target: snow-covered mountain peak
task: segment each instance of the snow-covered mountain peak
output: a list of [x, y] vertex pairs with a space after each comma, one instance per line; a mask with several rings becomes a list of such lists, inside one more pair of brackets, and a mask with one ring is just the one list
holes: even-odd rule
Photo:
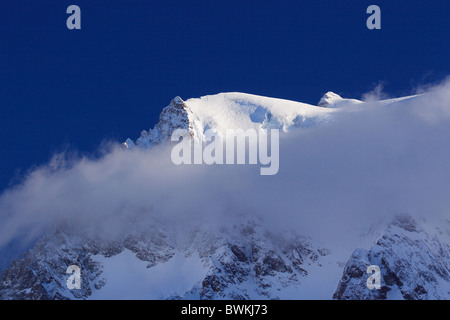
[[[203, 182], [190, 185], [194, 192], [182, 195], [184, 176], [166, 175], [171, 181], [167, 185], [157, 179], [134, 180], [113, 170], [114, 179], [105, 180], [103, 174], [79, 186], [90, 186], [76, 198], [94, 202], [87, 207], [111, 212], [99, 218], [111, 217], [113, 224], [97, 224], [97, 218], [85, 229], [68, 223], [50, 230], [37, 241], [33, 248], [12, 262], [0, 275], [0, 299], [293, 299], [450, 299], [450, 220], [433, 217], [432, 206], [426, 219], [400, 215], [391, 220], [381, 212], [378, 218], [365, 219], [363, 215], [344, 225], [347, 218], [347, 191], [353, 180], [361, 187], [370, 186], [369, 190], [376, 190], [368, 199], [378, 199], [378, 184], [384, 176], [355, 178], [366, 166], [358, 167], [347, 177], [341, 155], [350, 149], [352, 159], [356, 149], [340, 144], [335, 149], [338, 162], [325, 162], [304, 175], [294, 170], [280, 176], [282, 180], [275, 180], [273, 197], [267, 200], [268, 208], [263, 210], [261, 204], [240, 204], [241, 192], [252, 186], [249, 200], [255, 203], [263, 196], [271, 196], [271, 190], [258, 193], [270, 184], [255, 187], [260, 180], [231, 179], [223, 190], [212, 184], [201, 185], [210, 176], [194, 175]], [[158, 123], [150, 131], [143, 130], [138, 141], [127, 140], [123, 146], [146, 148], [170, 139], [174, 129], [187, 129], [193, 138], [202, 138], [206, 130], [278, 128], [283, 131], [300, 130], [332, 120], [338, 123], [340, 114], [365, 111], [371, 107], [391, 109], [409, 105], [414, 96], [385, 100], [364, 100], [345, 99], [329, 91], [324, 97], [321, 106], [242, 93], [232, 92], [185, 100], [177, 96], [161, 112]], [[314, 226], [315, 221], [324, 221], [339, 232], [329, 236], [324, 229], [317, 232], [306, 226], [285, 231], [274, 223], [280, 214], [298, 219]], [[311, 129], [296, 146], [322, 159], [328, 154], [319, 152], [335, 147], [328, 143], [325, 149], [312, 150], [308, 147], [323, 143], [325, 134], [313, 142], [303, 139], [315, 134]], [[81, 289], [73, 290], [67, 287], [68, 265], [77, 265], [81, 271]], [[367, 288], [368, 269], [376, 265], [380, 271], [380, 287], [375, 290]], [[324, 189], [316, 187], [332, 182], [330, 188], [341, 185], [345, 197], [343, 203], [334, 193], [329, 197], [322, 197]], [[133, 177], [157, 168], [150, 162], [148, 166], [126, 166]], [[105, 195], [116, 197], [121, 193], [117, 206], [96, 206]], [[305, 163], [300, 170], [308, 170], [312, 159], [300, 157], [294, 152], [291, 159]], [[100, 188], [96, 180], [117, 182], [116, 175], [120, 180], [112, 189]], [[325, 217], [337, 217], [325, 220], [312, 217], [312, 208], [321, 215], [323, 210], [332, 210]], [[405, 163], [407, 153], [395, 153], [395, 163]], [[292, 190], [293, 207], [284, 193], [288, 188]], [[317, 200], [329, 203], [322, 207], [307, 203]], [[395, 175], [392, 187], [403, 186]], [[70, 184], [69, 190], [78, 191], [78, 184]], [[83, 166], [82, 179], [91, 172]], [[90, 190], [95, 190], [93, 198], [84, 197]], [[200, 195], [198, 199], [184, 201], [196, 193]], [[381, 135], [383, 145], [390, 135]], [[333, 164], [331, 172], [322, 164]], [[297, 199], [298, 195], [306, 200], [305, 205]], [[98, 162], [108, 169], [109, 162]], [[313, 194], [303, 191], [313, 187]], [[351, 200], [361, 195], [353, 192]], [[358, 143], [367, 143], [367, 139], [360, 139]], [[204, 191], [212, 187], [212, 195]], [[425, 142], [417, 141], [419, 149]], [[376, 188], [372, 189], [372, 181], [376, 181]], [[301, 183], [296, 184], [288, 174]], [[443, 147], [437, 146], [440, 155]], [[413, 103], [420, 106], [420, 100]]]
[[329, 91], [330, 92], [325, 93], [323, 97], [320, 100], [318, 104], [318, 106], [323, 107], [328, 107], [333, 106], [333, 105], [335, 102], [343, 100], [343, 98], [339, 95], [333, 92]]
[[172, 102], [176, 105], [182, 106], [182, 107], [186, 106], [184, 104], [184, 102], [181, 97], [177, 96], [170, 102]]
[[123, 145], [127, 148], [132, 148], [136, 145], [140, 147], [147, 148], [166, 140], [169, 140], [174, 130], [179, 129], [185, 129], [189, 131], [192, 137], [194, 135], [193, 128], [193, 123], [194, 123], [192, 115], [186, 103], [178, 96], [170, 101], [169, 105], [162, 110], [158, 122], [154, 128], [147, 131], [143, 130], [140, 137], [134, 143], [131, 139], [127, 139]]
[[[238, 92], [221, 93], [213, 95], [208, 95], [198, 98], [191, 98], [185, 101], [181, 97], [177, 96], [170, 101], [169, 105], [162, 110], [158, 122], [153, 129], [142, 131], [140, 136], [135, 142], [129, 138], [122, 144], [126, 148], [133, 148], [137, 146], [143, 148], [149, 148], [155, 145], [168, 140], [176, 129], [187, 129], [191, 136], [199, 141], [204, 140], [204, 134], [209, 128], [224, 133], [229, 129], [240, 129], [244, 130], [253, 129], [278, 129], [283, 132], [291, 131], [292, 129], [313, 127], [330, 121], [335, 113], [345, 110], [352, 106], [364, 105], [365, 102], [355, 99], [343, 98], [334, 92], [328, 91], [320, 100], [317, 106], [305, 103]], [[395, 104], [418, 96], [410, 96], [401, 98], [373, 101], [380, 106]]]
[[336, 108], [341, 107], [345, 105], [351, 105], [363, 103], [362, 101], [354, 99], [346, 99], [335, 93], [330, 91], [328, 91], [320, 100], [318, 104], [319, 107], [330, 108]]
[[[141, 147], [150, 147], [163, 141], [168, 140], [175, 129], [188, 129], [192, 136], [201, 140], [205, 131], [209, 129], [214, 129], [224, 133], [228, 129], [278, 129], [285, 132], [298, 127], [305, 128], [329, 121], [331, 115], [335, 110], [319, 107], [304, 103], [281, 99], [272, 98], [236, 92], [204, 96], [200, 98], [194, 98], [183, 101], [179, 96], [175, 97], [161, 113], [158, 124], [152, 129], [148, 131], [143, 130], [140, 137], [135, 144]], [[134, 147], [134, 141], [128, 140], [124, 143], [124, 147]]]

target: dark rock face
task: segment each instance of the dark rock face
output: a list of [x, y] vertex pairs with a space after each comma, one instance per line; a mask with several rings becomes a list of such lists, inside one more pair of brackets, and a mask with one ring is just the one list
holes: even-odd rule
[[[58, 231], [53, 234], [40, 239], [32, 250], [24, 254], [22, 258], [12, 262], [8, 269], [5, 269], [0, 278], [0, 299], [39, 300], [81, 298], [89, 296], [92, 293], [91, 282], [93, 286], [100, 288], [102, 286], [101, 279], [98, 278], [101, 273], [101, 266], [90, 258], [97, 252], [95, 244], [89, 241], [83, 243], [74, 238], [73, 241], [78, 244], [67, 248], [67, 236], [63, 233]], [[77, 265], [85, 271], [81, 276], [81, 289], [70, 292], [67, 288], [66, 283], [69, 274], [66, 274], [67, 267], [71, 265]]]
[[[172, 257], [170, 244], [164, 242], [165, 235], [161, 232], [153, 232], [151, 236], [145, 234], [133, 235], [112, 241], [108, 240], [101, 241], [87, 236], [81, 236], [58, 229], [54, 232], [50, 233], [39, 240], [33, 249], [26, 253], [19, 259], [14, 260], [9, 267], [3, 271], [0, 280], [0, 299], [29, 300], [68, 299], [86, 299], [92, 294], [93, 290], [99, 290], [106, 284], [106, 279], [102, 278], [103, 266], [95, 260], [93, 256], [100, 255], [107, 257], [111, 257], [121, 253], [125, 248], [133, 251], [140, 260], [148, 261], [151, 266], [157, 261], [166, 261]], [[81, 289], [69, 290], [67, 286], [67, 280], [71, 274], [66, 274], [67, 268], [72, 265], [77, 265], [81, 270]]]
[[182, 99], [179, 97], [175, 97], [169, 104], [169, 105], [162, 110], [157, 125], [152, 129], [148, 131], [142, 131], [140, 138], [137, 138], [136, 145], [145, 148], [147, 148], [165, 141], [169, 140], [176, 129], [185, 129], [192, 138], [194, 135], [194, 131], [193, 124], [191, 120], [192, 115], [190, 114], [189, 109]]
[[[260, 298], [267, 299], [275, 299], [279, 297], [274, 293], [290, 286], [296, 287], [301, 285], [302, 278], [307, 276], [307, 270], [312, 265], [317, 265], [318, 253], [319, 249], [313, 247], [308, 238], [295, 237], [282, 239], [276, 238], [269, 232], [254, 223], [248, 223], [238, 227], [237, 237], [231, 238], [224, 237], [223, 241], [219, 241], [210, 260], [210, 270], [198, 291], [199, 299], [236, 299], [240, 300]], [[194, 289], [190, 294], [194, 296], [198, 289]]]
[[[342, 278], [334, 295], [334, 299], [405, 299], [412, 300], [435, 299], [448, 299], [450, 295], [450, 247], [447, 241], [449, 234], [449, 225], [443, 225], [438, 229], [431, 233], [408, 216], [403, 215], [395, 218], [383, 235], [369, 251], [361, 249], [355, 250], [345, 267]], [[378, 265], [381, 271], [381, 288], [369, 290], [367, 286], [367, 280], [370, 275], [365, 272], [370, 265]]]

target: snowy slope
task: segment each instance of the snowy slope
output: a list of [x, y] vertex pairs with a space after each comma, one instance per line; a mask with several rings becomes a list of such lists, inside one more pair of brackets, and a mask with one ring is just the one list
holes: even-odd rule
[[333, 111], [331, 110], [303, 103], [285, 100], [240, 93], [223, 93], [217, 95], [207, 96], [197, 99], [190, 99], [185, 102], [188, 107], [195, 116], [195, 120], [198, 124], [200, 130], [209, 127], [224, 131], [229, 128], [231, 129], [264, 128], [277, 128], [287, 132], [290, 128], [302, 126], [309, 121], [325, 121]]
[[[361, 100], [353, 99], [343, 98], [339, 95], [335, 93], [330, 91], [325, 94], [320, 100], [318, 104], [319, 107], [332, 108], [339, 108], [351, 106], [362, 106], [367, 103]], [[403, 97], [373, 101], [369, 101], [370, 104], [377, 105], [381, 105], [379, 106], [386, 105], [395, 104], [399, 102], [405, 101], [416, 98], [421, 96], [419, 93], [418, 95], [414, 95]]]

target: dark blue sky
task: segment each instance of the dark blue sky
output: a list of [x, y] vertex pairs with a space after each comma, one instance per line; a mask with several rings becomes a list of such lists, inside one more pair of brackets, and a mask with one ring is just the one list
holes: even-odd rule
[[[153, 127], [161, 110], [176, 95], [187, 98], [229, 91], [237, 91], [314, 103], [329, 89], [345, 96], [358, 98], [382, 81], [388, 94], [395, 96], [408, 94], [417, 85], [441, 80], [450, 73], [450, 1], [362, 0], [228, 1], [216, 0], [138, 0], [54, 0], [2, 1], [0, 8], [0, 128], [3, 139], [1, 151], [0, 190], [33, 165], [41, 164], [48, 160], [52, 153], [67, 148], [87, 152], [93, 152], [104, 139], [122, 141], [129, 137], [136, 139], [141, 130]], [[81, 7], [82, 14], [82, 30], [67, 30], [66, 25], [66, 8], [73, 3]], [[380, 5], [382, 13], [382, 30], [367, 30], [366, 25], [366, 8], [372, 4]]]

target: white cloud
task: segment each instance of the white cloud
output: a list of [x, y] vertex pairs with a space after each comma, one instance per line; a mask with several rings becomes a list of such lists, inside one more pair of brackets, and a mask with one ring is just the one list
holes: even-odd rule
[[29, 173], [22, 183], [4, 192], [0, 198], [0, 248], [17, 238], [34, 239], [50, 228], [60, 223], [106, 236], [138, 227], [144, 228], [154, 216], [178, 226], [199, 218], [224, 223], [232, 216], [251, 214], [263, 217], [272, 228], [295, 228], [298, 232], [330, 239], [343, 239], [349, 228], [363, 228], [379, 218], [403, 212], [426, 217], [449, 216], [450, 200], [448, 193], [450, 185], [450, 83], [448, 80], [417, 99], [404, 101], [394, 106], [366, 106], [363, 111], [342, 113], [330, 124], [314, 128], [289, 132], [280, 139], [280, 170], [276, 176], [259, 176], [259, 166], [210, 166], [187, 165], [177, 166], [171, 163], [170, 147], [158, 147], [149, 151], [123, 151], [117, 147], [112, 147], [99, 158], [70, 158], [60, 154], [49, 163]]

